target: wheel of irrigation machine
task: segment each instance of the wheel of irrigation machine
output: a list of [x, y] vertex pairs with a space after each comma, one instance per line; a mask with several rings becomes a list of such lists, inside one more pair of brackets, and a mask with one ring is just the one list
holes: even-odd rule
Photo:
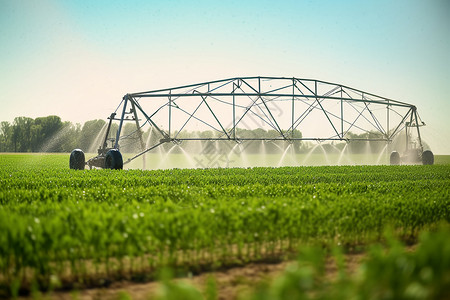
[[390, 155], [390, 165], [399, 165], [400, 163], [400, 155], [397, 151], [393, 151]]
[[429, 150], [425, 150], [422, 154], [422, 161], [423, 165], [433, 165], [434, 163], [434, 154]]
[[121, 153], [116, 149], [111, 149], [106, 153], [105, 164], [105, 168], [110, 169], [123, 169], [123, 159]]
[[80, 170], [84, 170], [85, 168], [85, 156], [84, 152], [80, 149], [75, 149], [71, 152], [70, 157], [70, 161], [69, 163], [70, 169]]

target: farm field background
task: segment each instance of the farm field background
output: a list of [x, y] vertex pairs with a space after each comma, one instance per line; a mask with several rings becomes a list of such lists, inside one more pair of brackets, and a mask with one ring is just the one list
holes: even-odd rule
[[[178, 274], [199, 273], [204, 271], [257, 262], [278, 261], [294, 256], [299, 246], [315, 244], [327, 247], [340, 246], [346, 251], [358, 251], [370, 244], [383, 241], [385, 229], [390, 228], [399, 239], [414, 244], [422, 230], [431, 230], [450, 220], [450, 156], [436, 156], [434, 166], [360, 166], [280, 167], [194, 169], [142, 170], [91, 170], [77, 171], [68, 169], [68, 154], [0, 154], [0, 296], [54, 288], [75, 289], [105, 285], [109, 282], [124, 280], [143, 281], [153, 280], [162, 266], [171, 266]], [[170, 158], [176, 162], [181, 158]]]
[[[267, 154], [263, 155], [255, 154], [247, 154], [245, 158], [234, 156], [228, 157], [228, 166], [232, 168], [259, 167], [277, 167], [281, 160], [281, 165], [294, 167], [299, 166], [327, 166], [327, 159], [333, 165], [336, 165], [339, 160], [339, 155], [334, 154], [330, 154], [326, 160], [322, 154], [314, 154], [310, 155], [302, 154], [297, 154], [293, 155], [289, 154], [282, 158], [283, 154]], [[205, 167], [209, 166], [214, 168], [218, 166], [223, 167], [227, 167], [227, 160], [218, 156], [213, 155], [209, 158], [203, 154], [199, 155], [188, 154], [188, 155], [175, 153], [167, 155], [156, 153], [150, 153], [146, 155], [146, 169], [160, 169], [187, 168], [192, 169]], [[12, 167], [21, 168], [47, 168], [59, 168], [66, 169], [68, 166], [68, 154], [62, 153], [1, 153], [0, 158], [3, 164], [11, 164]], [[365, 154], [354, 154], [349, 157], [345, 155], [341, 159], [341, 165], [345, 166], [370, 165], [387, 165], [389, 158], [385, 156]], [[450, 155], [435, 155], [435, 165], [450, 165]], [[129, 164], [124, 165], [124, 169], [142, 169], [143, 165], [142, 158], [137, 158]], [[124, 162], [129, 158], [133, 157], [134, 154], [123, 153]], [[96, 153], [86, 153], [86, 159], [96, 156]], [[11, 156], [8, 160], [2, 158]], [[305, 164], [301, 163], [306, 160]], [[379, 160], [379, 164], [375, 163]]]

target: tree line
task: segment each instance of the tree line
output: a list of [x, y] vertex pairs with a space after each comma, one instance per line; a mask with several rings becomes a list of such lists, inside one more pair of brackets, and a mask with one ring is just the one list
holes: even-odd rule
[[[40, 117], [34, 119], [29, 117], [16, 117], [12, 123], [5, 121], [0, 122], [0, 152], [61, 152], [66, 153], [78, 148], [86, 152], [95, 153], [102, 143], [105, 136], [107, 124], [105, 120], [100, 119], [88, 121], [82, 125], [78, 123], [74, 124], [69, 121], [62, 121], [59, 116], [51, 115], [52, 116]], [[122, 129], [122, 135], [126, 137], [121, 144], [121, 151], [126, 152], [137, 152], [142, 151], [140, 145], [135, 125], [127, 122]], [[280, 135], [274, 130], [266, 131], [262, 129], [249, 130], [247, 129], [236, 129], [236, 135], [242, 138], [246, 138], [271, 137], [275, 138]], [[172, 135], [176, 135], [180, 138], [212, 138], [218, 135], [212, 131], [202, 131], [194, 132], [184, 131], [178, 135], [176, 132]], [[152, 145], [158, 142], [162, 137], [155, 133], [152, 134], [150, 129], [142, 133], [142, 137], [146, 144]], [[118, 124], [112, 124], [109, 136], [108, 146], [111, 146], [111, 140], [114, 138], [118, 128]], [[248, 152], [257, 152], [259, 144], [255, 143], [251, 143], [246, 147]], [[184, 145], [187, 150], [199, 147], [193, 142], [185, 142]], [[300, 131], [295, 130], [293, 137], [300, 138], [302, 136]], [[275, 145], [268, 145], [269, 150], [277, 151]], [[295, 147], [298, 150], [300, 146], [300, 141], [294, 141]], [[201, 147], [206, 146], [207, 142], [201, 142]], [[162, 148], [170, 148], [170, 145], [163, 145]]]
[[[95, 153], [103, 141], [107, 125], [106, 121], [101, 119], [87, 121], [82, 125], [78, 123], [74, 124], [69, 121], [62, 121], [59, 116], [51, 116], [34, 118], [24, 117], [16, 117], [12, 123], [5, 121], [0, 122], [0, 152], [70, 152], [77, 147], [88, 153]], [[123, 128], [122, 135], [129, 138], [121, 141], [121, 152], [138, 152], [142, 151], [134, 123], [126, 123]], [[259, 128], [253, 130], [236, 128], [236, 136], [243, 138], [279, 138], [279, 133], [274, 130], [266, 130]], [[385, 142], [364, 142], [352, 141], [347, 148], [353, 153], [367, 152], [367, 148], [373, 153], [377, 153], [383, 149]], [[216, 137], [217, 133], [210, 131], [201, 131], [195, 132], [184, 131], [179, 134], [173, 133], [180, 138], [201, 138], [206, 139]], [[141, 133], [146, 146], [158, 143], [161, 137], [150, 129]], [[183, 149], [197, 152], [208, 146], [208, 142], [188, 142], [183, 142]], [[285, 146], [283, 140], [264, 144], [265, 153], [276, 153]], [[315, 146], [309, 142], [293, 141], [293, 145], [296, 152], [306, 152]], [[359, 134], [349, 132], [347, 137], [355, 139], [380, 138], [379, 133], [370, 132]], [[260, 153], [261, 141], [256, 142], [247, 142], [246, 149], [249, 153]], [[114, 138], [118, 128], [118, 124], [112, 124], [110, 132], [108, 146], [111, 146], [111, 142]], [[339, 143], [334, 146], [328, 145], [327, 152], [341, 149], [346, 143]], [[288, 136], [301, 139], [302, 134], [298, 129]], [[403, 145], [405, 140], [404, 135], [393, 143]], [[163, 144], [163, 149], [167, 150], [171, 148], [171, 144]], [[218, 149], [227, 150], [219, 145]]]
[[88, 121], [82, 126], [80, 123], [74, 124], [68, 121], [63, 122], [59, 116], [51, 116], [34, 118], [26, 117], [16, 117], [12, 123], [5, 121], [0, 122], [0, 152], [69, 152], [76, 148], [82, 148], [88, 150], [94, 138], [105, 124], [105, 120], [96, 120]]

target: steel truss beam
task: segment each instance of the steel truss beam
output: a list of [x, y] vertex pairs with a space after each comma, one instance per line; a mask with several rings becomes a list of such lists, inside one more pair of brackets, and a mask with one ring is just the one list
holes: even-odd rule
[[[388, 143], [405, 128], [416, 127], [419, 145], [422, 149], [422, 144], [419, 126], [424, 125], [418, 115], [414, 105], [369, 93], [343, 85], [308, 78], [260, 77], [238, 77], [151, 91], [126, 94], [118, 108], [123, 105], [115, 147], [119, 148], [119, 142], [125, 138], [121, 135], [122, 127], [127, 106], [132, 108], [142, 151], [130, 161], [167, 142], [198, 141], [291, 141], [383, 141]], [[237, 129], [244, 127], [249, 119], [258, 121], [274, 130], [279, 136], [275, 138], [269, 136], [256, 138], [240, 137]], [[295, 137], [294, 133], [299, 127], [303, 131], [305, 122], [312, 118], [321, 119], [320, 127], [329, 128], [330, 136], [319, 136]], [[179, 135], [192, 122], [197, 122], [207, 126], [216, 132], [216, 136], [209, 138], [183, 138]], [[161, 137], [155, 145], [143, 145], [141, 128], [146, 124], [154, 127]], [[289, 118], [277, 116], [274, 107], [288, 102]], [[150, 112], [144, 108], [144, 103], [154, 99], [160, 101], [158, 106]], [[367, 138], [352, 138], [348, 135], [354, 129], [367, 133]], [[157, 126], [157, 117], [165, 119], [165, 127]], [[143, 116], [144, 124], [139, 125], [137, 113]], [[229, 112], [221, 111], [220, 106], [231, 107]], [[184, 121], [180, 123], [180, 116], [184, 116]], [[205, 108], [203, 115], [198, 112]], [[396, 116], [401, 121], [393, 121]], [[174, 119], [178, 112], [178, 119]], [[384, 111], [380, 116], [379, 111]], [[337, 107], [333, 111], [331, 107]]]

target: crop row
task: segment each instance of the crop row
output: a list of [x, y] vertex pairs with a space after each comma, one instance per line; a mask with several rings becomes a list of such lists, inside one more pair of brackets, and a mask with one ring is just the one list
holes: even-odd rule
[[94, 281], [100, 278], [147, 276], [160, 266], [168, 264], [194, 270], [204, 267], [232, 264], [271, 258], [279, 258], [299, 245], [312, 241], [338, 244], [357, 245], [379, 239], [386, 227], [391, 226], [401, 235], [415, 237], [420, 230], [443, 221], [450, 222], [450, 166], [368, 166], [182, 170], [178, 169], [151, 171], [134, 170], [122, 171], [103, 170], [77, 171], [54, 167], [21, 167], [2, 156], [0, 179], [0, 285], [7, 290], [11, 285], [25, 287], [34, 281], [45, 287], [55, 280], [69, 283]]

